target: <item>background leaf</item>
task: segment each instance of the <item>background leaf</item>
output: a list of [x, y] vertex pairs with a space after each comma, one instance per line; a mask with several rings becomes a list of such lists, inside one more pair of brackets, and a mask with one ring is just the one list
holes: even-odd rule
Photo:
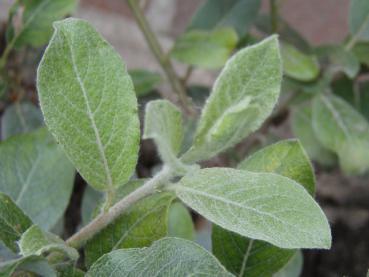
[[285, 267], [280, 270], [280, 271], [273, 275], [273, 277], [299, 277], [302, 271], [303, 263], [303, 256], [301, 251], [296, 251], [295, 255], [294, 255], [286, 265]]
[[22, 7], [24, 8], [22, 16], [22, 28], [9, 39], [15, 39], [15, 47], [19, 47], [27, 45], [30, 45], [34, 47], [38, 47], [47, 43], [52, 34], [52, 23], [55, 21], [64, 17], [75, 10], [77, 4], [77, 0], [21, 0], [20, 2]]
[[21, 236], [32, 224], [31, 220], [26, 216], [20, 208], [16, 206], [16, 205], [10, 197], [0, 192], [0, 240], [9, 248], [14, 252], [17, 252], [17, 242]]
[[301, 185], [290, 179], [273, 173], [257, 173], [227, 168], [214, 168], [199, 170], [190, 175], [183, 177], [175, 189], [178, 197], [185, 203], [199, 213], [214, 223], [226, 229], [247, 237], [266, 241], [282, 248], [330, 248], [331, 242], [330, 229], [326, 218], [317, 204]]
[[[13, 260], [8, 261], [0, 264], [0, 276], [3, 277], [13, 276], [12, 274], [17, 271], [22, 271], [35, 273], [39, 275], [39, 276], [56, 277], [56, 273], [52, 267], [50, 266], [45, 258], [38, 256], [33, 255], [31, 256], [23, 257]], [[19, 276], [26, 276], [24, 274]]]
[[174, 202], [170, 207], [169, 211], [168, 224], [168, 237], [176, 237], [190, 240], [194, 240], [195, 234], [194, 226], [191, 215], [187, 208], [180, 202]]
[[185, 240], [177, 238], [165, 238], [155, 242], [150, 248], [117, 250], [103, 256], [91, 267], [86, 276], [93, 277], [97, 276], [102, 277], [108, 276], [112, 277], [125, 276], [193, 276], [212, 276], [210, 277], [233, 276], [227, 272], [211, 254], [195, 243]]
[[212, 31], [194, 30], [186, 32], [176, 40], [174, 47], [169, 54], [175, 59], [186, 64], [192, 65], [209, 69], [216, 69], [222, 67], [226, 62], [236, 45], [238, 40], [236, 32], [230, 28], [223, 28]]
[[29, 102], [24, 102], [20, 103], [16, 102], [8, 107], [7, 107], [1, 119], [1, 136], [3, 140], [4, 140], [14, 135], [19, 134], [26, 133], [38, 128], [43, 125], [43, 117], [41, 111], [35, 106]]
[[282, 43], [281, 48], [281, 52], [283, 60], [283, 64], [284, 74], [287, 76], [300, 81], [311, 81], [315, 79], [318, 75], [320, 70], [319, 69], [319, 64], [314, 56], [308, 55], [303, 53], [292, 45], [286, 43]]
[[313, 129], [312, 122], [312, 109], [310, 104], [306, 106], [299, 106], [293, 110], [291, 119], [292, 129], [294, 134], [301, 142], [308, 154], [311, 159], [314, 160], [323, 165], [330, 166], [334, 165], [336, 162], [336, 158], [335, 154], [323, 146], [317, 138]]
[[[87, 242], [85, 249], [85, 256], [87, 265], [90, 265], [103, 255], [117, 249], [124, 248], [131, 248], [148, 246], [154, 241], [167, 235], [168, 227], [168, 209], [173, 199], [173, 195], [169, 193], [158, 193], [141, 200], [131, 207], [128, 211], [116, 219], [113, 223], [109, 225]], [[142, 185], [142, 181], [132, 181], [120, 189], [116, 194], [116, 198], [114, 202], [118, 202], [122, 198]]]
[[152, 91], [160, 84], [162, 80], [160, 74], [158, 73], [142, 69], [136, 69], [132, 70], [129, 70], [129, 75], [131, 76], [134, 86], [137, 97], [145, 96], [146, 95]]
[[33, 221], [44, 229], [48, 229], [52, 228], [63, 214], [68, 202], [72, 191], [75, 173], [74, 168], [63, 152], [53, 140], [45, 129], [42, 128], [34, 132], [28, 134], [16, 136], [5, 141], [0, 144], [0, 156], [3, 157], [0, 161], [0, 190], [10, 196], [15, 202]]
[[190, 162], [207, 159], [239, 142], [249, 134], [257, 129], [270, 114], [279, 96], [282, 73], [278, 42], [276, 37], [273, 36], [257, 44], [239, 51], [228, 61], [215, 83], [211, 94], [203, 110], [198, 126], [193, 145], [183, 158], [184, 162]]
[[41, 107], [48, 127], [85, 180], [96, 189], [103, 190], [113, 189], [126, 183], [131, 175], [136, 165], [139, 142], [139, 122], [137, 114], [137, 103], [132, 82], [121, 59], [114, 49], [85, 21], [76, 19], [68, 19], [54, 23], [55, 32], [39, 66], [37, 83]]
[[189, 29], [198, 29], [211, 30], [220, 27], [233, 27], [240, 36], [245, 34], [251, 26], [258, 14], [261, 5], [260, 0], [219, 0], [215, 1], [211, 0], [207, 0], [197, 11], [193, 17], [189, 26]]
[[83, 196], [81, 209], [82, 225], [86, 225], [93, 219], [93, 215], [99, 203], [101, 203], [103, 199], [103, 193], [94, 189], [90, 186], [87, 186], [84, 192]]
[[183, 138], [183, 125], [181, 112], [177, 107], [166, 100], [154, 100], [156, 101], [151, 101], [146, 105], [145, 116], [145, 121], [143, 139], [154, 139], [163, 162], [172, 165], [176, 159], [177, 155], [181, 149]]
[[361, 174], [369, 169], [369, 122], [349, 104], [337, 96], [331, 95], [320, 95], [315, 98], [313, 104], [313, 127], [320, 142], [327, 148], [334, 152], [338, 155], [341, 167], [346, 174]]
[[362, 40], [368, 40], [369, 38], [369, 2], [366, 0], [351, 0], [350, 2], [349, 17], [349, 29], [352, 36], [355, 36]]

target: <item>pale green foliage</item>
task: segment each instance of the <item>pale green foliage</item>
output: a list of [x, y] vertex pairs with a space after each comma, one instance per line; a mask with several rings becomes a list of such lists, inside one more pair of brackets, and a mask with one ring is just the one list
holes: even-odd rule
[[16, 205], [10, 197], [0, 192], [0, 240], [10, 249], [15, 252], [17, 251], [17, 246], [16, 242], [21, 236], [23, 232], [27, 230], [32, 223], [30, 219], [26, 216], [20, 208], [16, 206]]
[[[132, 248], [148, 246], [156, 240], [161, 238], [167, 235], [168, 223], [168, 213], [169, 207], [174, 197], [171, 193], [158, 193], [141, 200], [132, 206], [128, 211], [124, 213], [116, 220], [111, 224], [105, 228], [90, 240], [85, 248], [86, 265], [90, 265], [94, 262], [101, 256], [113, 250], [124, 248]], [[115, 197], [114, 202], [116, 202], [136, 189], [144, 182], [141, 181], [132, 181], [117, 191]]]
[[227, 269], [236, 276], [247, 277], [271, 276], [285, 265], [293, 255], [295, 251], [288, 249], [281, 249], [263, 241], [249, 239], [232, 232], [226, 230], [218, 226], [213, 226], [212, 231], [212, 249], [213, 253], [218, 259]]
[[[270, 276], [284, 266], [294, 254], [294, 250], [281, 249], [263, 241], [259, 241], [246, 238], [215, 225], [212, 232], [213, 250], [214, 255], [224, 264], [229, 271], [239, 276]], [[256, 172], [271, 172], [279, 174], [289, 178], [304, 186], [310, 194], [314, 194], [315, 188], [315, 183], [313, 169], [300, 143], [295, 140], [287, 140], [273, 144], [258, 151], [242, 162], [239, 166], [240, 169]]]
[[331, 235], [327, 220], [320, 208], [303, 187], [291, 179], [272, 173], [257, 173], [227, 168], [214, 168], [199, 170], [182, 178], [179, 184], [174, 187], [179, 198], [189, 206], [217, 225], [244, 236], [254, 239], [264, 240], [282, 248], [329, 248], [331, 244]]
[[139, 249], [131, 249], [117, 250], [103, 256], [91, 267], [86, 276], [93, 277], [103, 277], [107, 276], [111, 277], [126, 276], [174, 276], [178, 277], [191, 276], [202, 276], [217, 277], [226, 276], [228, 277], [233, 276], [225, 270], [213, 256], [200, 246], [192, 242], [177, 238], [164, 238], [153, 243], [152, 247]]
[[360, 39], [363, 40], [368, 40], [369, 38], [369, 2], [366, 0], [351, 0], [350, 2], [349, 21], [349, 28], [351, 35], [355, 36]]
[[249, 134], [257, 129], [271, 113], [279, 95], [282, 74], [280, 57], [277, 37], [273, 36], [257, 44], [246, 48], [236, 53], [227, 63], [217, 79], [215, 83], [211, 94], [202, 112], [194, 140], [193, 145], [188, 152], [184, 155], [183, 161], [190, 162], [207, 159], [239, 142]]
[[337, 96], [331, 95], [320, 95], [315, 98], [313, 104], [313, 126], [318, 139], [325, 147], [337, 153], [341, 166], [345, 173], [350, 174], [361, 174], [369, 169], [369, 124], [367, 120], [349, 104]]
[[329, 150], [322, 145], [316, 137], [312, 124], [312, 110], [311, 105], [301, 107], [300, 106], [293, 110], [291, 124], [292, 122], [292, 129], [295, 136], [300, 140], [306, 151], [311, 159], [319, 162], [320, 164], [330, 166], [335, 164], [336, 160], [334, 153]]
[[180, 111], [177, 107], [166, 100], [157, 100], [155, 101], [151, 101], [147, 104], [145, 114], [145, 121], [143, 139], [154, 139], [163, 162], [170, 164], [175, 163], [176, 157], [181, 149], [183, 138], [183, 130], [182, 115]]
[[94, 189], [90, 186], [87, 186], [85, 190], [83, 196], [81, 207], [82, 226], [83, 225], [85, 225], [89, 223], [93, 218], [94, 213], [98, 204], [102, 202], [101, 201], [103, 197], [103, 193]]
[[170, 206], [168, 220], [168, 237], [176, 237], [191, 240], [193, 240], [195, 236], [195, 231], [193, 222], [190, 213], [186, 207], [180, 202], [176, 201]]
[[78, 260], [79, 255], [76, 249], [67, 246], [64, 241], [55, 235], [51, 233], [43, 231], [36, 225], [32, 225], [28, 230], [23, 233], [19, 242], [20, 254], [24, 256], [37, 255], [41, 256], [41, 255], [49, 253], [53, 251], [61, 252], [62, 253], [72, 260]]
[[242, 162], [237, 168], [255, 172], [270, 172], [285, 176], [295, 181], [300, 184], [312, 195], [314, 195], [315, 189], [315, 179], [312, 166], [306, 154], [299, 141], [295, 140], [285, 140], [266, 147], [258, 151]]
[[295, 255], [294, 255], [286, 265], [286, 266], [279, 271], [275, 274], [274, 273], [273, 277], [300, 277], [302, 271], [303, 263], [303, 256], [301, 251], [296, 251]]
[[7, 108], [4, 113], [1, 120], [1, 135], [3, 140], [4, 140], [14, 135], [29, 132], [43, 125], [43, 119], [41, 111], [37, 108], [31, 103], [27, 102], [21, 102], [23, 103], [16, 102]]
[[369, 42], [358, 42], [360, 43], [356, 43], [352, 50], [353, 53], [357, 58], [360, 62], [367, 66], [369, 66]]
[[32, 256], [23, 257], [13, 260], [8, 261], [0, 264], [0, 277], [6, 277], [13, 276], [12, 274], [19, 271], [23, 273], [19, 276], [29, 276], [24, 274], [26, 272], [30, 272], [34, 273], [38, 276], [57, 277], [56, 273], [52, 267], [48, 263], [46, 259], [42, 257], [34, 255], [30, 255]]
[[129, 75], [131, 76], [134, 86], [136, 94], [138, 97], [143, 96], [147, 94], [152, 91], [155, 87], [159, 85], [162, 80], [160, 74], [155, 72], [148, 71], [148, 70], [139, 69], [135, 69], [133, 70], [129, 70]]
[[24, 8], [22, 16], [22, 23], [20, 30], [16, 30], [10, 40], [15, 39], [15, 47], [20, 47], [25, 45], [29, 45], [36, 47], [46, 44], [52, 33], [52, 22], [56, 20], [61, 19], [76, 8], [77, 2], [76, 0], [21, 0], [20, 3]]
[[76, 19], [67, 19], [54, 24], [55, 32], [39, 66], [37, 83], [41, 106], [47, 126], [65, 151], [84, 179], [95, 188], [101, 190], [108, 190], [125, 184], [131, 176], [136, 164], [139, 144], [139, 122], [137, 114], [137, 104], [132, 82], [120, 57], [112, 47], [85, 21]]
[[170, 53], [172, 57], [184, 63], [196, 66], [211, 69], [221, 68], [226, 62], [236, 45], [238, 38], [236, 32], [230, 28], [221, 28], [213, 31], [193, 30], [185, 33], [177, 39], [173, 49]]
[[45, 129], [42, 128], [32, 133], [16, 136], [5, 141], [0, 144], [0, 178], [0, 191], [8, 194], [23, 211], [36, 223], [44, 229], [49, 229], [55, 225], [64, 212], [69, 200], [70, 195], [72, 191], [75, 172], [73, 167], [62, 151], [54, 141]]
[[300, 81], [309, 81], [314, 80], [318, 76], [319, 72], [319, 65], [315, 57], [303, 53], [296, 48], [292, 45], [284, 42], [281, 46], [281, 52], [283, 60], [283, 67], [285, 75]]
[[239, 35], [244, 35], [249, 29], [256, 18], [261, 5], [260, 0], [207, 0], [198, 10], [193, 17], [190, 24], [189, 29], [197, 29], [212, 30], [221, 27], [233, 27]]

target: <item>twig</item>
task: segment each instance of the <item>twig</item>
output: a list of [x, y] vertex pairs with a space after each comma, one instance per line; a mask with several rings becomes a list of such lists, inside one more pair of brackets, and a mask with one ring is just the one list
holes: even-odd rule
[[179, 78], [176, 73], [170, 60], [164, 53], [160, 45], [158, 40], [149, 25], [141, 9], [137, 0], [127, 0], [127, 1], [139, 27], [141, 30], [151, 50], [163, 69], [172, 88], [177, 94], [182, 108], [189, 115], [194, 115], [194, 110], [190, 107], [185, 88], [183, 86]]

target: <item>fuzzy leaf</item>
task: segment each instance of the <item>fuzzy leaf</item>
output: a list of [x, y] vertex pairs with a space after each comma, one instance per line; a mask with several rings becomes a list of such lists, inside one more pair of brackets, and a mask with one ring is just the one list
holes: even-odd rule
[[17, 270], [23, 273], [18, 276], [28, 276], [24, 272], [31, 272], [37, 274], [37, 276], [56, 277], [56, 273], [52, 267], [50, 266], [45, 258], [39, 256], [31, 255], [32, 256], [23, 257], [13, 260], [8, 261], [0, 264], [0, 277], [7, 277], [12, 276]]
[[16, 241], [18, 241], [22, 234], [24, 232], [32, 225], [31, 221], [23, 212], [13, 201], [9, 196], [0, 192], [0, 240], [9, 248], [14, 252], [18, 251]]
[[319, 64], [314, 56], [307, 55], [303, 53], [296, 48], [292, 45], [285, 43], [281, 44], [281, 52], [283, 60], [283, 66], [285, 75], [294, 79], [301, 81], [311, 81], [315, 79], [319, 73]]
[[294, 250], [279, 248], [263, 241], [250, 239], [241, 236], [233, 232], [228, 231], [218, 226], [214, 225], [212, 229], [212, 245], [213, 253], [226, 268], [229, 271], [237, 276], [244, 277], [257, 277], [261, 276], [265, 277], [270, 276], [282, 268], [289, 260], [295, 252]]
[[77, 250], [73, 248], [67, 246], [65, 242], [61, 239], [55, 235], [51, 233], [43, 231], [36, 225], [32, 225], [27, 231], [23, 233], [19, 242], [20, 252], [21, 255], [26, 256], [36, 255], [40, 256], [54, 251], [61, 252], [69, 258], [74, 261], [78, 259], [79, 255]]
[[14, 135], [19, 134], [26, 133], [38, 128], [43, 125], [43, 117], [41, 111], [32, 104], [28, 102], [19, 103], [17, 102], [6, 108], [1, 120], [1, 136], [3, 140], [4, 140]]
[[145, 118], [145, 122], [143, 138], [148, 139], [150, 138], [154, 140], [162, 159], [164, 163], [172, 163], [181, 149], [183, 138], [183, 128], [182, 115], [180, 111], [177, 107], [166, 100], [154, 100], [156, 101], [151, 101], [146, 105]]
[[195, 236], [195, 231], [194, 226], [191, 215], [187, 208], [180, 202], [174, 202], [171, 206], [169, 210], [168, 225], [168, 237], [176, 237], [191, 240], [193, 240]]
[[178, 197], [185, 203], [193, 209], [214, 223], [228, 230], [253, 239], [263, 240], [282, 248], [330, 248], [331, 242], [330, 229], [326, 217], [318, 205], [302, 186], [289, 178], [271, 173], [256, 173], [240, 170], [221, 168], [199, 170], [182, 178], [175, 188]]
[[337, 96], [331, 95], [318, 95], [313, 102], [313, 127], [319, 141], [327, 148], [334, 152], [338, 155], [341, 167], [346, 174], [361, 174], [365, 172], [369, 169], [369, 124], [367, 120], [349, 104]]
[[212, 30], [219, 27], [233, 27], [240, 36], [245, 34], [257, 17], [261, 4], [260, 0], [207, 0], [197, 11], [193, 17], [190, 24], [189, 29], [193, 29]]
[[303, 256], [301, 252], [302, 251], [296, 251], [295, 255], [294, 255], [286, 265], [286, 266], [279, 271], [275, 274], [274, 273], [273, 277], [297, 277], [301, 276], [302, 269], [303, 263]]
[[211, 254], [195, 243], [185, 240], [177, 238], [165, 238], [153, 243], [153, 245], [147, 248], [135, 249], [127, 249], [117, 250], [103, 256], [91, 267], [86, 276], [91, 277], [103, 277], [108, 276], [112, 277], [125, 276], [174, 276], [178, 277], [191, 276], [204, 276], [218, 277], [225, 276], [229, 277], [234, 276], [227, 272]]
[[85, 180], [96, 189], [105, 190], [116, 188], [126, 183], [131, 175], [136, 165], [138, 152], [140, 131], [137, 113], [137, 103], [132, 82], [119, 55], [93, 28], [89, 23], [78, 19], [68, 19], [54, 23], [55, 32], [39, 66], [37, 83], [41, 107], [44, 114], [46, 124]]
[[187, 64], [209, 69], [216, 69], [222, 67], [226, 62], [236, 45], [238, 40], [237, 35], [233, 29], [227, 28], [223, 28], [212, 31], [195, 30], [187, 32], [177, 39], [173, 49], [170, 53], [171, 56], [177, 60]]
[[23, 8], [22, 20], [22, 24], [20, 28], [9, 40], [15, 40], [15, 47], [19, 47], [27, 45], [30, 45], [34, 47], [38, 47], [47, 43], [52, 34], [52, 23], [56, 20], [62, 19], [64, 17], [75, 10], [77, 4], [77, 0], [21, 0], [20, 3]]
[[334, 153], [329, 150], [322, 145], [317, 138], [313, 129], [312, 122], [312, 112], [311, 105], [302, 107], [300, 106], [293, 110], [291, 120], [292, 128], [294, 135], [298, 138], [311, 159], [316, 161], [323, 165], [330, 166], [335, 164], [336, 160]]
[[362, 40], [369, 40], [369, 2], [366, 0], [351, 0], [350, 2], [349, 17], [349, 29], [352, 36], [356, 36], [358, 38]]
[[159, 85], [162, 80], [160, 74], [155, 72], [148, 71], [148, 70], [135, 69], [133, 70], [129, 70], [129, 75], [131, 76], [134, 86], [137, 97], [145, 96], [146, 95], [153, 90]]
[[211, 94], [203, 110], [196, 133], [193, 145], [188, 152], [184, 154], [183, 159], [186, 162], [192, 162], [207, 159], [228, 148], [239, 142], [249, 134], [257, 129], [270, 114], [277, 101], [279, 95], [282, 75], [281, 62], [277, 37], [273, 36], [253, 46], [248, 47], [236, 53], [227, 63], [215, 83]]
[[[90, 265], [103, 255], [117, 249], [124, 248], [132, 248], [148, 246], [153, 242], [158, 239], [166, 236], [168, 227], [168, 209], [173, 199], [173, 195], [169, 193], [157, 193], [138, 202], [111, 224], [105, 228], [90, 240], [86, 244], [85, 250], [86, 264]], [[125, 186], [119, 189], [116, 196], [115, 203], [119, 200], [142, 185], [142, 181], [131, 181]]]
[[315, 179], [313, 169], [304, 149], [298, 140], [285, 140], [266, 147], [258, 151], [245, 160], [239, 165], [239, 169], [255, 172], [272, 172], [289, 178], [300, 184], [313, 196], [315, 192]]
[[[270, 276], [286, 265], [295, 252], [294, 250], [281, 249], [263, 241], [254, 240], [246, 238], [215, 225], [212, 232], [213, 250], [214, 255], [224, 264], [229, 271], [239, 276]], [[304, 186], [309, 193], [313, 196], [315, 189], [315, 182], [313, 169], [307, 156], [300, 143], [296, 140], [288, 140], [279, 142], [259, 150], [239, 165], [239, 169], [247, 170], [255, 172], [269, 172], [276, 173], [289, 178]]]
[[5, 141], [0, 144], [0, 178], [0, 191], [8, 194], [19, 207], [31, 218], [33, 222], [45, 229], [49, 229], [53, 227], [62, 215], [69, 201], [73, 186], [75, 171], [72, 165], [63, 152], [53, 140], [45, 129], [43, 128], [28, 134], [16, 136]]

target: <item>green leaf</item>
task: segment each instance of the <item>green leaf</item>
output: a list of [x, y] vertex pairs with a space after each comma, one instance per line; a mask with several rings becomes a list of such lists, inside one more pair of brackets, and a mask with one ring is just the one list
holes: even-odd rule
[[77, 268], [70, 265], [58, 265], [57, 267], [56, 265], [57, 275], [59, 277], [83, 277], [85, 276], [85, 272]]
[[6, 108], [1, 120], [1, 135], [3, 140], [4, 140], [14, 135], [19, 134], [26, 133], [38, 128], [43, 125], [43, 117], [41, 111], [32, 104], [28, 102], [21, 103], [17, 102]]
[[[214, 255], [222, 262], [229, 271], [239, 276], [270, 276], [279, 270], [288, 262], [295, 252], [294, 250], [281, 249], [263, 241], [259, 241], [246, 238], [215, 225], [212, 232], [213, 250]], [[301, 145], [297, 140], [288, 140], [279, 142], [262, 149], [255, 153], [239, 165], [239, 169], [247, 170], [255, 172], [269, 172], [276, 173], [289, 178], [304, 186], [309, 193], [313, 196], [315, 189], [315, 182], [313, 169], [304, 150]]]
[[0, 144], [0, 178], [0, 191], [8, 194], [23, 211], [31, 218], [33, 222], [45, 229], [51, 229], [63, 214], [68, 202], [72, 191], [75, 173], [73, 166], [65, 156], [63, 152], [53, 140], [45, 129], [43, 128], [28, 134], [16, 136], [5, 141]]
[[132, 82], [119, 55], [93, 28], [89, 23], [78, 19], [68, 19], [54, 23], [55, 32], [45, 53], [38, 69], [37, 83], [41, 106], [47, 126], [65, 151], [84, 179], [95, 188], [101, 190], [109, 190], [125, 184], [131, 176], [137, 161], [140, 133], [137, 112], [137, 103]]
[[319, 65], [315, 57], [310, 55], [305, 54], [300, 51], [292, 45], [284, 42], [281, 46], [281, 52], [283, 60], [283, 66], [285, 75], [294, 79], [301, 81], [311, 81], [318, 77], [320, 69], [319, 70]]
[[294, 135], [298, 138], [308, 154], [311, 159], [316, 161], [322, 165], [331, 166], [335, 164], [336, 160], [335, 154], [326, 148], [319, 142], [313, 129], [312, 122], [312, 111], [311, 104], [307, 106], [299, 106], [294, 109], [292, 115], [291, 120], [292, 128]]
[[368, 40], [369, 38], [369, 2], [366, 0], [351, 0], [350, 2], [349, 17], [349, 28], [351, 35], [356, 37], [359, 39], [364, 40]]
[[193, 145], [183, 158], [184, 162], [192, 162], [207, 159], [228, 148], [239, 142], [249, 134], [257, 129], [270, 114], [277, 101], [279, 95], [282, 75], [281, 62], [277, 37], [273, 36], [253, 46], [248, 47], [238, 52], [229, 60], [220, 74], [214, 85], [213, 90], [203, 110], [194, 140]]
[[296, 251], [287, 249], [281, 249], [263, 241], [254, 240], [243, 237], [233, 232], [228, 231], [218, 226], [214, 225], [212, 229], [212, 245], [213, 253], [218, 259], [227, 269], [229, 271], [237, 276], [253, 277], [266, 276], [271, 276], [285, 265]]
[[13, 201], [9, 196], [0, 192], [0, 240], [9, 248], [14, 252], [18, 251], [16, 241], [18, 241], [22, 234], [24, 232], [32, 225], [31, 221], [23, 212]]
[[197, 11], [191, 20], [189, 27], [189, 29], [193, 29], [212, 30], [219, 27], [233, 27], [239, 35], [244, 35], [248, 31], [258, 14], [261, 5], [260, 0], [207, 0]]
[[57, 276], [53, 268], [50, 266], [45, 258], [38, 256], [33, 255], [31, 256], [23, 257], [13, 260], [8, 261], [0, 264], [0, 277], [6, 277], [13, 276], [12, 274], [19, 271], [23, 273], [18, 276], [29, 276], [23, 272], [31, 272], [39, 275], [36, 276], [55, 277]]
[[186, 207], [180, 202], [174, 202], [170, 207], [169, 211], [168, 226], [168, 236], [172, 237], [176, 237], [190, 240], [194, 240], [195, 234], [194, 225], [190, 213]]
[[[90, 265], [94, 262], [101, 256], [113, 250], [124, 248], [131, 248], [148, 246], [153, 242], [158, 239], [166, 236], [168, 228], [168, 210], [174, 196], [169, 193], [158, 193], [141, 200], [135, 204], [125, 213], [120, 216], [112, 223], [87, 242], [85, 249], [85, 256], [87, 265]], [[118, 190], [114, 203], [118, 201], [122, 198], [142, 185], [142, 181], [132, 181]]]
[[356, 43], [352, 49], [353, 54], [355, 55], [360, 62], [361, 63], [367, 65], [365, 66], [369, 66], [369, 42], [358, 42], [360, 43]]
[[315, 98], [313, 104], [313, 127], [319, 141], [327, 148], [334, 152], [338, 155], [341, 167], [346, 174], [361, 174], [365, 172], [369, 169], [369, 122], [349, 104], [337, 96], [331, 95], [320, 95]]
[[285, 140], [266, 147], [258, 151], [245, 160], [239, 165], [239, 169], [255, 172], [272, 172], [289, 178], [300, 184], [313, 196], [315, 192], [315, 180], [313, 168], [302, 146], [298, 140]]
[[183, 138], [183, 124], [181, 111], [177, 107], [166, 100], [154, 100], [156, 101], [151, 101], [146, 105], [144, 130], [143, 139], [153, 139], [158, 148], [159, 153], [164, 163], [171, 164], [175, 161], [177, 155], [181, 149]]
[[132, 70], [129, 70], [129, 75], [131, 76], [134, 86], [137, 97], [145, 96], [146, 95], [152, 91], [160, 84], [162, 80], [160, 74], [158, 73], [142, 69], [136, 69]]
[[285, 267], [280, 270], [280, 271], [273, 275], [273, 277], [298, 277], [301, 275], [303, 263], [303, 256], [301, 251], [296, 251], [295, 255], [292, 257]]
[[67, 246], [65, 242], [61, 239], [55, 235], [51, 233], [43, 231], [36, 225], [32, 225], [27, 231], [23, 233], [19, 242], [20, 252], [21, 255], [26, 256], [36, 255], [40, 256], [46, 254], [56, 251], [62, 253], [70, 259], [74, 261], [78, 259], [79, 255], [77, 250], [73, 248]]
[[360, 65], [358, 60], [356, 56], [350, 51], [346, 50], [343, 46], [337, 45], [324, 45], [326, 46], [321, 46], [315, 49], [315, 53], [322, 58], [327, 57], [331, 72], [344, 72], [348, 77], [353, 78], [357, 75], [360, 69]]
[[85, 189], [82, 200], [81, 209], [82, 225], [87, 225], [93, 218], [94, 213], [99, 203], [102, 201], [103, 195], [100, 191], [97, 191], [90, 186], [89, 186]]
[[236, 45], [238, 40], [236, 32], [232, 29], [228, 28], [222, 28], [212, 31], [192, 30], [185, 33], [177, 39], [173, 49], [171, 50], [170, 55], [175, 59], [186, 64], [192, 65], [209, 69], [216, 69], [222, 67], [226, 62]]
[[108, 276], [112, 277], [125, 276], [175, 276], [179, 277], [186, 276], [204, 276], [218, 277], [225, 276], [229, 277], [234, 276], [227, 272], [211, 254], [201, 247], [193, 242], [177, 238], [165, 238], [153, 243], [151, 247], [139, 249], [131, 249], [117, 250], [103, 256], [91, 267], [86, 276], [93, 277], [103, 277]]
[[193, 209], [214, 223], [228, 230], [253, 239], [264, 240], [282, 248], [330, 248], [331, 242], [330, 229], [326, 217], [318, 205], [302, 186], [290, 179], [283, 176], [271, 173], [257, 173], [240, 170], [223, 168], [213, 168], [200, 170], [182, 178], [178, 185], [173, 188], [181, 200]]
[[77, 0], [22, 0], [20, 2], [23, 9], [21, 22], [22, 24], [20, 28], [10, 39], [15, 41], [14, 47], [19, 47], [29, 45], [35, 47], [41, 46], [47, 43], [52, 34], [52, 23], [57, 20], [61, 19], [70, 13], [74, 11], [77, 5]]

